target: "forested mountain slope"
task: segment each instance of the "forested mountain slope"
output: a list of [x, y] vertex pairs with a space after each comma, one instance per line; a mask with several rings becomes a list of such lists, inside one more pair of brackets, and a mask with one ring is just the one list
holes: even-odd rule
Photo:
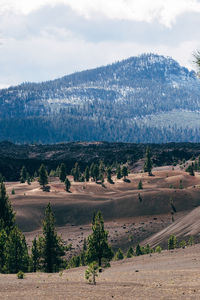
[[95, 141], [102, 140], [106, 141], [139, 142], [156, 142], [183, 141], [200, 142], [199, 132], [200, 122], [200, 81], [194, 72], [180, 66], [177, 62], [170, 58], [152, 54], [146, 54], [138, 57], [134, 57], [103, 67], [76, 73], [51, 81], [39, 83], [24, 83], [18, 86], [0, 90], [0, 140], [10, 140], [16, 142], [32, 142], [53, 143], [63, 141]]

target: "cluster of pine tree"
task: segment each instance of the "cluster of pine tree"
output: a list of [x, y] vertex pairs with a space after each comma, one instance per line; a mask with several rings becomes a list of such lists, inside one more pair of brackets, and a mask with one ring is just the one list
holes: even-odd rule
[[200, 172], [200, 155], [193, 163], [186, 168], [186, 172], [188, 172], [191, 176], [195, 176], [195, 173], [193, 172]]

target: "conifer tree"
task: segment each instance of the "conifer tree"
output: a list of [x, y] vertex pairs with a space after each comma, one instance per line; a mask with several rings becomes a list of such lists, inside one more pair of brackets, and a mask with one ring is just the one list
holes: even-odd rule
[[120, 164], [119, 166], [118, 164], [116, 172], [117, 178], [117, 179], [121, 179], [122, 177]]
[[44, 271], [50, 273], [59, 271], [59, 270], [63, 263], [63, 259], [62, 258], [65, 254], [65, 247], [64, 247], [62, 239], [58, 236], [55, 230], [55, 221], [54, 216], [50, 203], [46, 206], [45, 215], [43, 222], [43, 226], [42, 251], [43, 265]]
[[44, 165], [45, 164], [42, 164], [39, 169], [39, 178], [38, 180], [41, 186], [44, 188], [46, 184], [47, 185], [48, 183], [48, 174], [46, 169]]
[[127, 256], [126, 254], [127, 258], [133, 257], [132, 256], [134, 255], [134, 251], [132, 247], [130, 247], [127, 252]]
[[123, 166], [122, 169], [122, 173], [121, 171], [123, 178], [124, 176], [124, 180], [126, 180], [126, 178], [128, 175], [128, 170], [126, 166]]
[[27, 179], [27, 171], [25, 167], [26, 166], [23, 166], [20, 172], [20, 183], [25, 183]]
[[66, 168], [64, 163], [62, 163], [60, 167], [59, 178], [61, 182], [64, 182], [66, 178]]
[[96, 183], [98, 181], [99, 177], [99, 168], [98, 164], [95, 164], [93, 170], [93, 177]]
[[99, 266], [101, 266], [103, 258], [108, 260], [108, 261], [112, 259], [114, 255], [112, 250], [108, 243], [108, 231], [104, 230], [104, 221], [101, 213], [100, 211], [96, 214], [95, 218], [94, 223], [92, 226], [92, 233], [88, 238], [88, 246], [86, 254], [87, 262], [90, 263], [94, 261], [97, 261]]
[[7, 239], [7, 234], [5, 230], [3, 228], [0, 232], [0, 273], [3, 273], [4, 272], [5, 258], [5, 246]]
[[70, 190], [71, 184], [68, 178], [66, 177], [64, 184], [65, 182], [65, 188], [68, 193]]
[[4, 183], [0, 183], [0, 230], [3, 229], [5, 229], [7, 233], [14, 227], [15, 223], [15, 215], [7, 195], [6, 192], [5, 184]]
[[29, 260], [28, 250], [24, 235], [23, 235], [19, 229], [15, 226], [11, 231], [6, 242], [5, 247], [5, 269], [7, 273], [18, 273], [19, 271], [28, 272]]
[[38, 248], [38, 244], [36, 239], [35, 237], [32, 243], [31, 256], [32, 264], [33, 272], [36, 272], [39, 268], [40, 253]]
[[148, 172], [149, 176], [153, 175], [152, 174], [152, 163], [151, 156], [151, 152], [149, 147], [147, 147], [146, 151], [146, 155], [144, 167], [144, 172]]
[[94, 181], [94, 168], [95, 164], [93, 162], [90, 167], [90, 175], [93, 179]]
[[136, 252], [136, 256], [142, 255], [143, 253], [140, 245], [138, 244], [136, 247], [135, 254]]
[[111, 167], [108, 167], [106, 172], [107, 174], [107, 180], [109, 183], [113, 183], [111, 176], [112, 176], [112, 172]]
[[141, 179], [138, 184], [138, 190], [139, 190], [143, 189], [143, 185]]
[[87, 166], [85, 170], [85, 175], [84, 173], [85, 177], [85, 179], [88, 183], [89, 182], [90, 174], [89, 167]]
[[77, 162], [76, 161], [74, 168], [72, 170], [72, 174], [74, 178], [75, 183], [76, 182], [80, 180], [81, 175], [79, 166]]

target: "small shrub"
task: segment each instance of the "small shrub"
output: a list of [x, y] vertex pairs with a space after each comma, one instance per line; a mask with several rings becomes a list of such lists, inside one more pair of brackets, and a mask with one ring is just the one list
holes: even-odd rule
[[42, 189], [44, 192], [50, 192], [50, 186], [46, 185], [47, 186], [43, 186]]
[[143, 184], [141, 180], [140, 180], [138, 184], [138, 190], [142, 190], [143, 188]]
[[193, 236], [190, 236], [190, 237], [188, 241], [188, 245], [191, 246], [194, 244], [194, 240]]
[[124, 255], [121, 249], [119, 248], [115, 255], [114, 260], [120, 260], [124, 259]]
[[185, 248], [186, 247], [186, 243], [185, 240], [182, 240], [179, 245], [180, 245], [180, 248]]
[[15, 195], [15, 192], [14, 187], [11, 192], [12, 195]]
[[98, 263], [95, 262], [91, 263], [88, 267], [88, 268], [85, 272], [85, 279], [89, 281], [88, 282], [94, 285], [96, 285], [96, 277], [98, 277], [98, 269], [99, 271]]
[[161, 246], [158, 245], [155, 249], [156, 254], [157, 253], [161, 253], [162, 249]]
[[24, 275], [25, 277], [24, 273], [25, 272], [19, 271], [17, 274], [17, 278], [20, 279], [24, 279]]

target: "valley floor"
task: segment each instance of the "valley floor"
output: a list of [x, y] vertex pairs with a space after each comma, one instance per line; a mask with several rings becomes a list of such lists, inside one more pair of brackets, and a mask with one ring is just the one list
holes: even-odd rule
[[68, 270], [62, 273], [50, 274], [38, 273], [26, 274], [25, 279], [21, 280], [17, 279], [16, 275], [0, 275], [0, 299], [21, 299], [37, 300], [50, 299], [71, 299], [75, 300], [96, 299], [116, 299], [120, 300], [131, 299], [144, 300], [159, 299], [200, 299], [200, 278], [199, 274], [200, 264], [200, 244], [183, 249], [179, 249], [168, 251], [166, 250], [159, 254], [146, 255], [125, 260], [118, 262], [113, 262], [111, 268], [104, 270], [97, 279], [97, 286], [86, 284], [84, 277], [85, 267]]

